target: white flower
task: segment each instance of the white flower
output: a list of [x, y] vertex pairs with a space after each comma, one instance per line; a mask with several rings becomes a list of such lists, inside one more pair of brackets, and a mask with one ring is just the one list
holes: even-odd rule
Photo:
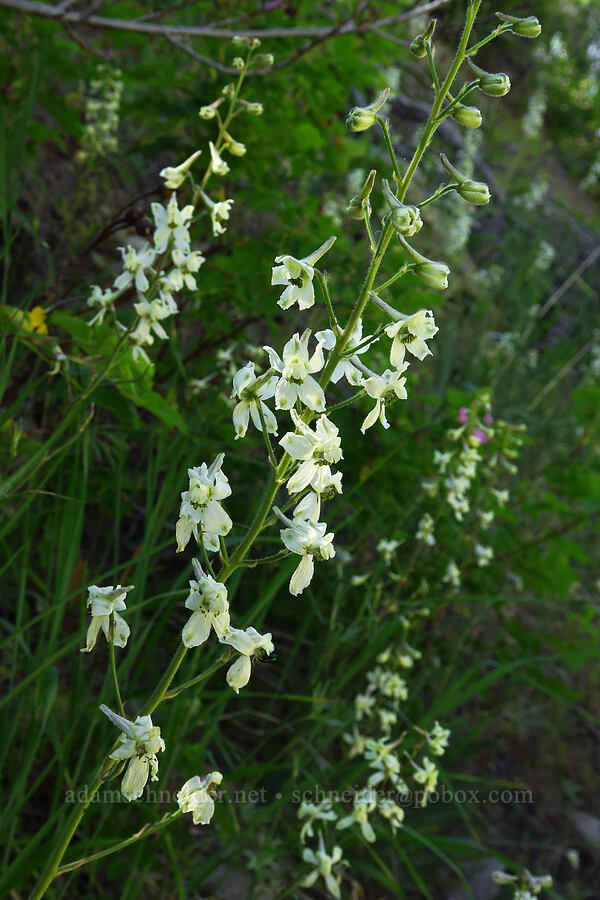
[[369, 396], [376, 400], [376, 404], [363, 422], [361, 428], [362, 434], [379, 420], [385, 429], [390, 427], [385, 415], [386, 395], [393, 393], [398, 399], [407, 399], [407, 393], [405, 387], [406, 377], [402, 377], [402, 373], [408, 368], [408, 363], [404, 363], [395, 371], [386, 369], [381, 376], [373, 375], [363, 381], [363, 386]]
[[392, 366], [397, 367], [403, 362], [407, 348], [417, 359], [422, 360], [428, 355], [433, 355], [425, 341], [434, 336], [439, 330], [435, 324], [431, 310], [422, 309], [411, 315], [402, 316], [402, 318], [385, 328], [386, 334], [393, 339], [390, 356]]
[[161, 170], [159, 174], [164, 179], [166, 188], [174, 190], [178, 189], [183, 182], [187, 173], [195, 159], [201, 154], [202, 150], [197, 150], [181, 164], [176, 167], [166, 167]]
[[311, 838], [315, 835], [312, 827], [315, 821], [335, 821], [337, 817], [336, 813], [332, 808], [332, 801], [328, 800], [324, 800], [316, 804], [304, 802], [302, 802], [298, 811], [298, 819], [306, 818], [306, 822], [303, 825], [300, 832], [300, 840], [303, 845], [307, 836]]
[[499, 506], [502, 508], [508, 503], [509, 497], [509, 490], [498, 490], [492, 488], [492, 492], [495, 496]]
[[400, 546], [401, 542], [397, 540], [393, 540], [381, 539], [375, 549], [384, 556], [384, 562], [388, 565], [390, 564], [394, 551]]
[[337, 822], [337, 829], [345, 829], [356, 823], [360, 826], [364, 839], [371, 843], [376, 840], [375, 832], [368, 820], [369, 814], [373, 812], [377, 805], [376, 792], [369, 789], [363, 789], [355, 794], [353, 805], [353, 811], [347, 816]]
[[187, 545], [192, 534], [199, 540], [200, 529], [206, 551], [216, 552], [219, 548], [219, 536], [227, 535], [233, 525], [231, 518], [221, 506], [219, 502], [231, 495], [231, 488], [227, 478], [221, 470], [224, 454], [220, 453], [209, 468], [204, 462], [200, 467], [188, 469], [189, 489], [181, 494], [180, 514], [176, 527], [177, 549], [180, 553]]
[[198, 272], [201, 266], [205, 261], [205, 257], [198, 251], [193, 251], [189, 253], [185, 253], [178, 249], [174, 249], [172, 253], [172, 259], [174, 267], [169, 273], [165, 280], [169, 288], [177, 291], [181, 290], [184, 284], [190, 290], [197, 290], [197, 285], [194, 274]]
[[114, 281], [114, 286], [119, 290], [124, 290], [134, 282], [138, 292], [143, 293], [148, 289], [149, 283], [144, 270], [150, 268], [154, 262], [155, 254], [154, 249], [148, 246], [138, 253], [130, 244], [126, 248], [120, 247], [119, 249], [123, 260], [124, 270]]
[[292, 521], [282, 514], [275, 506], [274, 511], [283, 523], [289, 526], [280, 531], [281, 539], [288, 550], [299, 555], [301, 559], [290, 580], [289, 587], [290, 593], [295, 596], [301, 594], [311, 581], [314, 573], [314, 558], [325, 560], [334, 557], [335, 553], [333, 545], [333, 533], [326, 533], [327, 524], [297, 518]]
[[433, 457], [433, 461], [435, 466], [439, 469], [442, 474], [445, 473], [448, 466], [453, 456], [453, 452], [441, 452], [437, 450], [434, 450]]
[[97, 285], [92, 285], [92, 292], [87, 301], [87, 305], [91, 307], [100, 307], [95, 316], [90, 320], [89, 325], [102, 324], [105, 315], [108, 310], [113, 310], [113, 301], [117, 293], [108, 289], [104, 291]]
[[415, 537], [417, 540], [421, 541], [430, 546], [435, 545], [436, 541], [433, 533], [434, 527], [434, 522], [430, 514], [426, 512], [418, 523], [418, 528]]
[[447, 566], [442, 581], [454, 587], [458, 588], [461, 584], [460, 571], [454, 560], [451, 560]]
[[204, 202], [210, 211], [213, 231], [213, 235], [216, 236], [225, 233], [226, 229], [222, 223], [230, 219], [230, 209], [234, 202], [233, 198], [222, 201], [214, 202], [206, 193], [202, 192], [201, 195]]
[[302, 883], [306, 887], [311, 887], [319, 877], [323, 878], [328, 890], [336, 900], [340, 900], [341, 895], [340, 888], [341, 872], [334, 873], [334, 867], [346, 864], [343, 858], [342, 850], [338, 845], [334, 846], [330, 856], [326, 853], [322, 833], [319, 831], [319, 850], [313, 851], [309, 848], [304, 848], [302, 856], [303, 860], [313, 866], [314, 870], [306, 876]]
[[320, 468], [328, 464], [335, 463], [343, 458], [338, 428], [329, 420], [325, 414], [321, 415], [316, 424], [314, 431], [301, 420], [296, 411], [292, 409], [291, 416], [297, 430], [301, 434], [288, 432], [279, 442], [285, 451], [295, 460], [302, 461], [300, 466], [288, 481], [287, 487], [290, 494], [297, 493], [303, 490], [318, 478]]
[[209, 146], [211, 157], [211, 170], [215, 173], [213, 174], [224, 176], [230, 171], [228, 164], [223, 159], [218, 152], [213, 142], [209, 142]]
[[300, 310], [312, 307], [315, 299], [313, 282], [314, 274], [314, 265], [322, 255], [328, 251], [335, 241], [335, 237], [331, 237], [324, 244], [311, 254], [299, 260], [289, 255], [277, 256], [274, 261], [281, 264], [272, 268], [272, 285], [287, 285], [277, 302], [282, 309], [287, 309], [297, 302]]
[[360, 693], [355, 696], [354, 705], [356, 721], [361, 721], [364, 715], [370, 716], [373, 708], [376, 702], [375, 697], [368, 693]]
[[168, 245], [172, 241], [172, 248], [178, 249], [185, 253], [189, 253], [190, 245], [189, 225], [194, 211], [193, 205], [188, 205], [179, 211], [176, 195], [172, 194], [167, 206], [163, 207], [160, 203], [152, 203], [151, 207], [155, 223], [154, 241], [156, 253], [162, 253], [166, 250]]
[[264, 402], [274, 396], [278, 380], [277, 376], [263, 376], [258, 379], [254, 373], [254, 362], [248, 362], [245, 366], [238, 370], [233, 378], [233, 391], [231, 396], [239, 400], [233, 411], [233, 421], [237, 439], [246, 435], [250, 417], [257, 430], [261, 431], [262, 427], [259, 412], [259, 405], [264, 417], [268, 433], [277, 434], [277, 422], [274, 415]]
[[[336, 384], [344, 375], [350, 385], [357, 386], [362, 383], [362, 376], [360, 371], [353, 363], [350, 357], [362, 354], [367, 351], [373, 342], [371, 334], [363, 338], [363, 325], [361, 317], [351, 333], [344, 351], [344, 355], [333, 371], [329, 381]], [[315, 333], [316, 338], [321, 342], [327, 351], [333, 351], [336, 341], [336, 336], [332, 329], [327, 329]], [[364, 346], [358, 346], [364, 342]], [[375, 341], [380, 339], [376, 337]]]
[[275, 393], [275, 405], [277, 409], [291, 409], [298, 399], [307, 407], [317, 412], [323, 412], [325, 408], [325, 397], [322, 389], [312, 375], [323, 368], [324, 362], [321, 341], [317, 345], [316, 350], [310, 358], [308, 352], [309, 330], [300, 338], [296, 332], [283, 348], [283, 359], [269, 346], [264, 347], [269, 356], [271, 367], [280, 374]]
[[369, 778], [367, 782], [369, 787], [373, 787], [382, 782], [389, 779], [395, 785], [400, 779], [400, 762], [397, 756], [389, 745], [382, 741], [368, 740], [366, 746], [366, 750], [364, 756], [369, 762], [370, 767], [376, 770]]
[[427, 733], [427, 741], [433, 754], [437, 756], [443, 755], [448, 745], [449, 739], [451, 733], [449, 729], [444, 728], [436, 721], [431, 732]]
[[494, 519], [495, 515], [494, 511], [479, 510], [478, 513], [482, 529], [487, 530], [490, 526]]
[[[117, 586], [101, 587], [92, 584], [88, 589], [87, 605], [92, 617], [87, 633], [85, 647], [81, 648], [81, 652], [89, 652], [94, 648], [100, 629], [104, 632], [107, 641], [111, 640], [114, 645], [122, 648], [126, 646], [130, 632], [130, 628], [123, 618], [118, 614], [127, 608], [124, 599], [129, 591], [133, 589], [133, 584], [126, 587]], [[111, 638], [109, 634], [112, 614], [114, 621], [114, 630]]]
[[488, 546], [484, 546], [478, 543], [476, 543], [474, 548], [477, 559], [477, 563], [479, 567], [483, 567], [488, 566], [494, 555], [493, 548]]
[[177, 802], [183, 813], [192, 813], [193, 825], [204, 825], [209, 824], [213, 816], [215, 808], [214, 800], [210, 789], [213, 785], [219, 786], [223, 777], [220, 772], [214, 771], [203, 777], [194, 776], [185, 783], [177, 794]]
[[435, 790], [437, 783], [439, 772], [434, 763], [430, 761], [428, 757], [424, 757], [422, 761], [422, 766], [415, 765], [416, 771], [413, 778], [419, 783], [424, 785], [424, 794], [422, 804], [425, 807], [428, 794]]
[[394, 833], [398, 827], [401, 827], [403, 823], [405, 814], [404, 809], [396, 804], [393, 800], [386, 798], [379, 800], [378, 807], [378, 812], [389, 821]]
[[120, 745], [108, 755], [115, 760], [130, 759], [121, 784], [121, 792], [130, 801], [140, 797], [150, 775], [152, 781], [157, 781], [158, 763], [156, 754], [166, 748], [164, 742], [160, 735], [160, 727], [152, 725], [151, 716], [138, 716], [133, 722], [112, 712], [107, 706], [101, 704], [100, 709], [121, 731], [118, 741]]
[[229, 669], [226, 676], [227, 683], [236, 693], [249, 682], [251, 671], [251, 660], [255, 655], [260, 658], [264, 655], [270, 655], [274, 650], [271, 633], [262, 635], [253, 627], [249, 627], [245, 630], [228, 628], [220, 639], [221, 643], [234, 647], [241, 655]]
[[215, 629], [218, 639], [222, 638], [230, 624], [229, 609], [226, 586], [204, 573], [198, 561], [193, 558], [192, 563], [197, 580], [189, 580], [190, 592], [185, 602], [186, 608], [193, 611], [192, 615], [184, 627], [182, 633], [182, 643], [189, 648], [199, 646], [208, 639], [211, 627]]
[[151, 345], [154, 340], [153, 333], [161, 339], [168, 340], [168, 334], [160, 323], [178, 311], [170, 296], [162, 293], [151, 301], [143, 298], [134, 304], [134, 310], [141, 319], [132, 333], [132, 338], [138, 345]]
[[342, 472], [332, 474], [330, 467], [326, 465], [319, 465], [310, 485], [311, 489], [302, 499], [294, 509], [293, 514], [294, 519], [298, 518], [318, 521], [321, 510], [321, 499], [323, 495], [327, 497], [336, 493], [342, 493]]

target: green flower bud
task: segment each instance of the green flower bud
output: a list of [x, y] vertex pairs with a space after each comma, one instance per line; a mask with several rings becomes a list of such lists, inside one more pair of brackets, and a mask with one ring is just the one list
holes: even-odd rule
[[389, 88], [386, 88], [375, 101], [365, 107], [355, 107], [351, 109], [346, 120], [346, 127], [350, 130], [356, 132], [364, 131], [370, 127], [375, 123], [377, 117], [377, 113], [386, 101], [389, 94]]
[[511, 32], [516, 35], [527, 38], [537, 38], [541, 33], [541, 26], [539, 21], [535, 16], [531, 16], [523, 18], [512, 16], [497, 12], [496, 15], [501, 21], [512, 24]]
[[411, 53], [418, 58], [426, 57], [428, 44], [429, 45], [433, 56], [434, 52], [434, 48], [431, 44], [431, 40], [436, 26], [436, 20], [432, 19], [429, 23], [424, 32], [415, 36], [409, 47]]
[[476, 205], [486, 205], [490, 200], [490, 193], [486, 184], [480, 182], [476, 182], [466, 177], [450, 163], [444, 154], [440, 154], [440, 158], [443, 166], [452, 176], [457, 183], [456, 188], [458, 194], [467, 201]]
[[448, 277], [450, 270], [446, 264], [439, 262], [429, 261], [414, 266], [413, 270], [422, 281], [428, 286], [435, 290], [442, 291], [448, 287]]
[[415, 262], [410, 267], [423, 282], [433, 289], [440, 291], [445, 290], [448, 286], [448, 276], [450, 273], [450, 269], [445, 263], [433, 261], [425, 257], [408, 244], [402, 235], [398, 235], [399, 240]]
[[236, 69], [241, 71], [244, 67], [244, 61], [241, 57], [237, 57], [233, 59], [232, 63], [232, 67]]
[[365, 218], [368, 199], [371, 193], [373, 187], [376, 174], [376, 170], [371, 170], [360, 192], [350, 200], [346, 208], [347, 214], [351, 217], [359, 220]]
[[480, 90], [489, 96], [498, 97], [504, 96], [509, 92], [511, 84], [508, 76], [504, 73], [499, 73], [495, 74], [487, 72], [477, 66], [468, 59], [467, 62], [472, 71], [478, 76]]
[[459, 104], [454, 109], [451, 114], [456, 121], [464, 127], [471, 128], [477, 128], [481, 126], [482, 122], [482, 116], [480, 110], [475, 107], [472, 107]]
[[259, 102], [246, 102], [245, 107], [248, 113], [255, 116], [259, 116], [263, 114], [264, 110], [263, 104]]
[[406, 206], [395, 196], [386, 179], [382, 181], [383, 192], [390, 209], [390, 219], [395, 230], [399, 234], [407, 236], [411, 236], [417, 233], [422, 227], [422, 222], [419, 208], [414, 206]]
[[254, 56], [251, 61], [251, 67], [254, 68], [271, 67], [274, 63], [274, 57], [272, 53], [262, 53]]
[[457, 192], [462, 198], [471, 203], [477, 205], [485, 205], [489, 202], [491, 198], [488, 186], [484, 183], [467, 180], [458, 185]]

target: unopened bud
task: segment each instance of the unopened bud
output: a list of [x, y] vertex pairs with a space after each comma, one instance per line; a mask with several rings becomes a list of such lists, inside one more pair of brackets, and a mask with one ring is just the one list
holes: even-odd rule
[[245, 104], [245, 107], [248, 113], [255, 116], [259, 116], [263, 114], [264, 110], [263, 104], [259, 102], [250, 102]]
[[440, 291], [445, 290], [448, 286], [448, 276], [450, 273], [450, 269], [445, 263], [433, 261], [425, 257], [408, 244], [400, 234], [399, 239], [402, 244], [414, 261], [411, 267], [417, 276], [426, 284], [433, 289]]
[[373, 188], [374, 182], [376, 175], [376, 170], [371, 170], [360, 192], [350, 200], [346, 208], [347, 214], [353, 218], [358, 219], [364, 219], [366, 215], [367, 202]]
[[483, 183], [474, 181], [468, 178], [452, 165], [444, 154], [440, 154], [440, 158], [444, 167], [452, 176], [457, 182], [456, 189], [460, 196], [467, 201], [476, 205], [486, 205], [490, 200], [490, 193], [487, 185]]
[[477, 107], [472, 107], [459, 104], [454, 109], [451, 114], [456, 121], [464, 127], [471, 128], [477, 128], [481, 126], [482, 122], [482, 116], [480, 111]]
[[204, 106], [200, 108], [199, 112], [199, 116], [204, 119], [208, 120], [214, 118], [216, 115], [216, 108], [211, 105], [209, 106]]
[[542, 30], [539, 20], [534, 16], [521, 18], [496, 12], [496, 15], [502, 22], [511, 24], [511, 32], [519, 36], [527, 38], [535, 38], [539, 36]]
[[436, 20], [432, 19], [429, 23], [424, 32], [415, 36], [409, 47], [411, 53], [418, 58], [424, 57], [427, 53], [427, 48], [429, 45], [433, 56], [434, 52], [434, 48], [431, 44], [431, 40], [436, 26]]
[[269, 67], [274, 64], [274, 57], [272, 53], [262, 53], [256, 55], [252, 57], [251, 64], [251, 68], [258, 68]]
[[407, 236], [411, 236], [417, 233], [422, 227], [422, 222], [419, 208], [414, 206], [406, 206], [396, 197], [390, 187], [388, 182], [384, 179], [382, 183], [383, 192], [390, 209], [390, 219], [395, 230], [399, 234]]
[[355, 107], [351, 109], [346, 120], [346, 127], [350, 130], [356, 132], [364, 131], [370, 127], [375, 123], [377, 117], [377, 113], [386, 101], [389, 94], [389, 88], [386, 88], [379, 96], [376, 100], [366, 107]]
[[233, 59], [232, 63], [232, 67], [238, 70], [242, 70], [244, 67], [244, 61], [241, 57], [237, 57]]
[[224, 134], [225, 146], [226, 150], [235, 156], [239, 157], [245, 155], [246, 151], [245, 145], [235, 140], [226, 132]]
[[478, 77], [479, 85], [479, 89], [488, 96], [499, 97], [506, 95], [509, 91], [511, 86], [509, 76], [504, 73], [499, 73], [495, 74], [487, 72], [477, 66], [469, 60], [467, 60], [468, 64], [471, 69]]

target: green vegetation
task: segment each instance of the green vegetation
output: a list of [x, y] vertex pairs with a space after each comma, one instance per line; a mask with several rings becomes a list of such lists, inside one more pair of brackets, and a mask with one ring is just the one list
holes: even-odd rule
[[[500, 20], [487, 0], [451, 0], [423, 13], [407, 0], [362, 4], [221, 2], [189, 5], [122, 3], [95, 7], [87, 22], [76, 2], [56, 11], [0, 0], [0, 276], [0, 650], [3, 788], [0, 897], [395, 898], [595, 898], [600, 877], [598, 766], [600, 427], [600, 200], [599, 6], [581, 1], [506, 3]], [[124, 587], [85, 604], [90, 585]], [[306, 510], [292, 521], [296, 499]]]

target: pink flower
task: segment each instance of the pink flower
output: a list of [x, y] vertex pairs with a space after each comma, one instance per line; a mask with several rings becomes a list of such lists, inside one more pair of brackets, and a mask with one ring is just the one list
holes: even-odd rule
[[482, 443], [488, 442], [488, 436], [483, 433], [479, 428], [475, 427], [473, 430], [473, 436]]
[[458, 419], [461, 424], [465, 424], [467, 420], [467, 410], [464, 406], [459, 409]]

